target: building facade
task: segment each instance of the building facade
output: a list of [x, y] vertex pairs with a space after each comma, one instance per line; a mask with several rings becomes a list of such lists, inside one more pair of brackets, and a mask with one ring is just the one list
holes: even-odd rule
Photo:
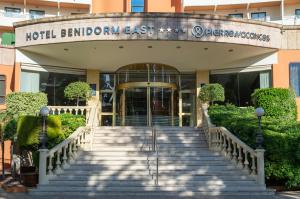
[[0, 52], [0, 108], [5, 109], [5, 96], [10, 92], [47, 92], [49, 105], [64, 106], [73, 104], [64, 98], [63, 93], [65, 86], [74, 81], [86, 81], [91, 85], [93, 97], [88, 104], [100, 104], [100, 123], [104, 126], [149, 126], [153, 125], [184, 126], [196, 126], [200, 124], [200, 103], [197, 97], [202, 85], [209, 83], [221, 83], [225, 88], [226, 102], [242, 106], [251, 105], [251, 93], [257, 88], [280, 87], [294, 89], [297, 96], [298, 113], [300, 110], [300, 2], [296, 0], [226, 0], [211, 1], [189, 0], [101, 0], [87, 1], [83, 0], [37, 1], [17, 1], [5, 0], [0, 2], [0, 33], [2, 38]]

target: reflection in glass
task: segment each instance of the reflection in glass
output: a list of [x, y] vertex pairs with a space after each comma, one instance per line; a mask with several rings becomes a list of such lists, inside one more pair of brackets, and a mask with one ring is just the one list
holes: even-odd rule
[[101, 120], [101, 126], [112, 126], [112, 115], [102, 115]]
[[183, 74], [179, 75], [181, 76], [181, 90], [190, 90], [195, 89], [196, 83], [196, 77], [194, 73], [190, 74]]
[[182, 93], [182, 112], [185, 113], [193, 113], [194, 107], [194, 94], [190, 93]]
[[113, 112], [113, 93], [103, 93], [101, 94], [102, 104], [101, 102], [102, 108], [102, 112]]
[[182, 116], [182, 126], [191, 126], [191, 116], [187, 115], [183, 115], [185, 116]]
[[113, 90], [114, 88], [114, 74], [100, 74], [100, 89], [103, 90]]

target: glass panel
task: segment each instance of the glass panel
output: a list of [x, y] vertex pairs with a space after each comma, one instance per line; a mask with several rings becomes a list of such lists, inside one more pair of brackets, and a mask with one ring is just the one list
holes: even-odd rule
[[160, 82], [173, 83], [178, 84], [178, 71], [174, 69], [167, 66], [162, 65], [152, 64], [150, 68], [149, 67], [150, 77], [150, 82]]
[[131, 3], [131, 11], [134, 12], [144, 12], [144, 0], [132, 0]]
[[128, 126], [147, 126], [147, 89], [145, 88], [134, 88], [132, 89], [127, 89], [125, 95], [125, 115], [125, 125]]
[[191, 120], [191, 116], [187, 115], [183, 115], [185, 116], [182, 116], [182, 126], [191, 126], [192, 122]]
[[109, 113], [113, 112], [113, 93], [103, 93], [101, 94], [102, 104], [101, 102], [102, 108], [102, 112], [111, 112]]
[[182, 112], [185, 113], [193, 113], [194, 107], [194, 94], [190, 93], [182, 93]]
[[299, 18], [300, 18], [300, 9], [296, 9], [295, 12], [296, 17]]
[[266, 19], [266, 12], [258, 12], [256, 13], [251, 13], [251, 19], [256, 20], [265, 21]]
[[21, 10], [20, 8], [8, 7], [3, 8], [5, 9], [5, 16], [8, 17], [20, 17]]
[[135, 7], [132, 7], [131, 11], [134, 12], [144, 12], [144, 7], [139, 7], [133, 6]]
[[30, 17], [31, 19], [35, 19], [43, 17], [45, 15], [45, 11], [41, 10], [31, 10], [29, 11]]
[[102, 115], [101, 118], [101, 126], [112, 126], [112, 115]]
[[260, 75], [260, 88], [270, 88], [270, 72], [261, 72]]
[[296, 96], [299, 96], [300, 94], [300, 77], [299, 79], [300, 75], [300, 63], [291, 63], [289, 67], [290, 67], [290, 83], [292, 88], [294, 89]]
[[237, 18], [243, 18], [243, 13], [238, 13], [234, 14], [229, 14], [230, 17]]
[[100, 74], [100, 90], [113, 90], [114, 88], [114, 74]]
[[151, 88], [151, 96], [150, 100], [151, 106], [152, 119], [152, 123], [155, 125], [166, 126], [172, 126], [172, 91], [171, 89], [161, 88]]
[[259, 72], [249, 72], [247, 73], [240, 73], [239, 76], [239, 88], [240, 102], [240, 106], [247, 106], [252, 105], [251, 96], [251, 95], [254, 91], [256, 89], [260, 88], [260, 81]]
[[144, 6], [144, 0], [132, 0], [131, 2], [132, 6]]
[[36, 72], [22, 71], [21, 74], [21, 92], [39, 92], [40, 90], [40, 74]]
[[181, 90], [190, 90], [195, 89], [196, 83], [196, 79], [195, 74], [181, 74]]
[[6, 91], [5, 85], [5, 81], [4, 80], [0, 80], [0, 96], [5, 96], [5, 89]]

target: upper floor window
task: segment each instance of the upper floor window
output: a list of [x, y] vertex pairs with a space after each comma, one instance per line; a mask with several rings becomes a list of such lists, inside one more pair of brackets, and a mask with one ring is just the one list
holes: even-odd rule
[[296, 18], [300, 18], [300, 9], [296, 9], [295, 12], [295, 14]]
[[229, 14], [230, 17], [237, 18], [243, 18], [243, 13], [236, 13], [232, 14]]
[[30, 19], [35, 19], [39, 18], [44, 17], [45, 13], [45, 11], [41, 10], [31, 10], [29, 11]]
[[144, 12], [145, 5], [144, 4], [144, 0], [131, 0], [131, 12]]
[[266, 21], [266, 12], [254, 12], [256, 13], [251, 13], [251, 19], [255, 20]]
[[20, 8], [10, 7], [6, 7], [4, 8], [5, 12], [5, 16], [10, 17], [16, 17], [20, 16], [21, 10]]
[[290, 63], [289, 67], [290, 73], [290, 85], [293, 89], [295, 92], [296, 96], [300, 96], [300, 63]]
[[6, 79], [4, 75], [0, 75], [0, 104], [4, 104], [5, 102], [6, 88], [5, 84], [6, 86], [5, 82], [6, 83], [5, 81]]

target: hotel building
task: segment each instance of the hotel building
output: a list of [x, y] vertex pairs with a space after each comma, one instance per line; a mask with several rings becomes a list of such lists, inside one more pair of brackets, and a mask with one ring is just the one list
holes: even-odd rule
[[294, 89], [297, 96], [298, 113], [300, 110], [300, 0], [295, 0], [90, 0], [0, 0], [0, 108], [5, 110], [5, 96], [11, 92], [47, 92], [49, 105], [56, 106], [73, 105], [62, 96], [65, 86], [72, 82], [80, 80], [88, 82], [93, 90], [93, 96], [89, 104], [100, 104], [100, 126], [150, 126], [154, 124], [172, 126], [197, 126], [200, 122], [200, 103], [197, 97], [202, 85], [209, 83], [220, 83], [225, 87], [226, 102], [241, 106], [251, 105], [251, 94], [257, 88], [280, 87]]

